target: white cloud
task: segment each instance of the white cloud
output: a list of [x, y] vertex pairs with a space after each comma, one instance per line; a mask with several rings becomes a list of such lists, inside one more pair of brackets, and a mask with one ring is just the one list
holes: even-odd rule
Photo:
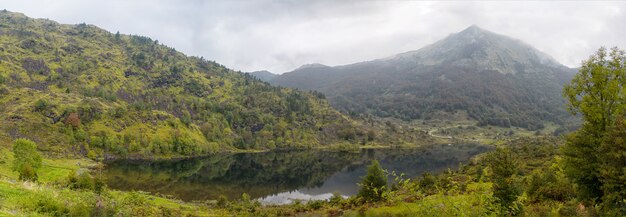
[[618, 46], [626, 49], [626, 3], [620, 2], [414, 2], [311, 1], [196, 1], [140, 0], [132, 1], [122, 0], [100, 1], [60, 0], [35, 1], [31, 0], [0, 0], [0, 7], [11, 11], [22, 12], [31, 17], [48, 18], [64, 23], [79, 23], [84, 22], [97, 25], [110, 31], [148, 36], [185, 53], [214, 60], [236, 70], [249, 71], [265, 69], [280, 73], [291, 70], [303, 64], [317, 62], [329, 65], [339, 65], [385, 57], [398, 53], [417, 49], [473, 24], [492, 31], [520, 39], [551, 55], [563, 64], [574, 67], [600, 46]]

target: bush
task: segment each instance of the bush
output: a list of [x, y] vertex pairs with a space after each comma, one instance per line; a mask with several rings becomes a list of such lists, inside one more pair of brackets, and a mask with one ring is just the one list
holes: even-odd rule
[[375, 202], [383, 200], [383, 195], [386, 190], [387, 192], [387, 179], [385, 173], [385, 171], [381, 168], [380, 163], [375, 159], [368, 168], [368, 172], [366, 176], [365, 176], [360, 184], [361, 188], [359, 191], [358, 196], [362, 198], [367, 201]]
[[556, 201], [565, 202], [571, 199], [575, 196], [575, 190], [572, 184], [566, 181], [565, 177], [563, 175], [559, 174], [552, 170], [546, 171], [536, 171], [530, 176], [530, 180], [527, 191], [528, 195], [532, 202], [538, 202], [547, 200], [551, 200]]
[[333, 205], [339, 205], [344, 199], [340, 192], [336, 191], [334, 193], [333, 191], [333, 196], [329, 199], [329, 203]]
[[426, 172], [422, 174], [422, 178], [419, 181], [419, 188], [423, 190], [427, 195], [435, 194], [437, 190], [436, 186], [437, 182], [437, 178], [435, 176], [428, 172]]
[[217, 207], [222, 208], [226, 208], [229, 204], [228, 198], [226, 196], [222, 195], [220, 195], [217, 200]]
[[37, 112], [42, 112], [46, 110], [50, 105], [47, 101], [43, 99], [39, 99], [39, 100], [35, 102], [34, 109]]
[[17, 139], [14, 143], [13, 148], [13, 152], [15, 159], [13, 163], [13, 171], [18, 172], [21, 180], [27, 180], [36, 181], [37, 177], [36, 170], [42, 166], [42, 159], [38, 151], [35, 143], [27, 139]]
[[81, 173], [77, 177], [76, 172], [71, 172], [66, 179], [66, 186], [70, 188], [75, 190], [79, 189], [83, 190], [92, 191], [99, 194], [106, 188], [106, 183], [101, 178], [97, 177], [93, 177], [86, 172]]
[[19, 179], [22, 180], [36, 181], [38, 178], [38, 176], [35, 171], [33, 167], [28, 163], [24, 164], [23, 164], [21, 168], [19, 170]]
[[94, 182], [93, 178], [88, 174], [89, 173], [83, 172], [78, 177], [76, 185], [78, 189], [93, 190], [95, 185], [94, 186]]

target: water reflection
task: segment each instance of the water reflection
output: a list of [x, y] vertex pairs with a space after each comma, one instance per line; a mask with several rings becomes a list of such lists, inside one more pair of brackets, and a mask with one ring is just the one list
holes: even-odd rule
[[173, 161], [116, 161], [108, 165], [105, 174], [110, 188], [125, 190], [138, 190], [175, 196], [186, 201], [215, 199], [220, 195], [224, 195], [231, 199], [238, 198], [245, 192], [253, 198], [261, 198], [264, 203], [288, 203], [295, 199], [301, 200], [316, 199], [328, 199], [334, 191], [346, 196], [357, 194], [358, 187], [356, 184], [365, 173], [366, 167], [372, 159], [378, 159], [384, 168], [393, 171], [403, 172], [410, 177], [415, 177], [427, 171], [438, 172], [448, 168], [454, 168], [474, 155], [486, 151], [488, 147], [477, 145], [443, 145], [420, 149], [371, 149], [353, 153], [347, 152], [329, 152], [316, 150], [298, 151], [276, 151], [261, 153], [248, 153], [221, 155], [192, 159]]

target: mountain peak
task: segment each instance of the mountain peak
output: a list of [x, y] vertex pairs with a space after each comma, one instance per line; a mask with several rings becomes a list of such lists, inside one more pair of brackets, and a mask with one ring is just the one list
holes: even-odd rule
[[543, 71], [543, 66], [558, 67], [563, 67], [548, 55], [519, 40], [483, 29], [475, 25], [473, 25], [457, 33], [455, 33], [435, 43], [418, 50], [408, 52], [389, 58], [413, 64], [428, 65], [450, 65], [466, 67], [477, 67], [479, 68], [498, 71], [502, 73], [535, 72]]
[[468, 27], [459, 33], [475, 33], [473, 34], [483, 32], [487, 31], [483, 29], [476, 25], [472, 25]]
[[307, 64], [303, 65], [296, 69], [297, 70], [305, 69], [310, 68], [324, 68], [329, 67], [329, 66], [318, 63], [309, 63], [311, 64]]
[[471, 25], [465, 29], [460, 32], [451, 35], [463, 38], [478, 38], [486, 36], [497, 36], [495, 35], [501, 36], [488, 30], [478, 27], [480, 26], [475, 25]]

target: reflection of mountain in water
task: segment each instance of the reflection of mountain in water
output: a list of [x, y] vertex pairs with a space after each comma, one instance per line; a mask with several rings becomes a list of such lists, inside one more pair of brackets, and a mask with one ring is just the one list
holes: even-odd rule
[[386, 169], [405, 173], [410, 176], [416, 176], [426, 171], [436, 172], [451, 167], [457, 166], [459, 162], [465, 161], [475, 154], [485, 151], [487, 147], [474, 145], [437, 146], [426, 149], [404, 149], [364, 150], [359, 153], [331, 152], [310, 150], [306, 151], [277, 151], [261, 153], [247, 153], [228, 155], [217, 155], [208, 157], [175, 161], [116, 161], [107, 166], [106, 174], [109, 186], [115, 189], [130, 190], [139, 190], [173, 195], [185, 200], [196, 200], [215, 199], [221, 194], [236, 199], [244, 192], [255, 198], [299, 189], [306, 194], [322, 194], [337, 191], [347, 195], [355, 194], [357, 187], [355, 183], [365, 174], [365, 168], [371, 159], [379, 159]]

